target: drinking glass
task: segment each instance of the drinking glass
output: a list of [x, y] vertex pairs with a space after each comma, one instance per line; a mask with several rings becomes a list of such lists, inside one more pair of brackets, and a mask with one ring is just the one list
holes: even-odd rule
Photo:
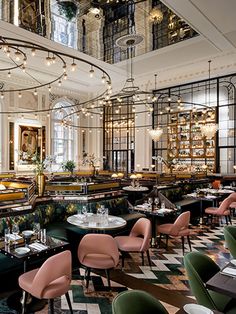
[[14, 245], [18, 244], [17, 243], [17, 239], [16, 241], [17, 236], [19, 233], [19, 226], [17, 224], [13, 224], [12, 229], [12, 233], [14, 236]]
[[157, 197], [155, 197], [154, 202], [156, 206], [157, 208], [159, 203], [159, 198]]
[[148, 199], [148, 203], [150, 207], [151, 207], [151, 206], [153, 202], [153, 200], [150, 196]]
[[46, 234], [46, 229], [41, 229], [40, 232], [40, 241], [44, 244], [45, 244], [47, 239]]
[[88, 207], [84, 206], [82, 207], [82, 211], [81, 211], [83, 215], [85, 215], [86, 217], [87, 213], [87, 208]]
[[4, 231], [4, 241], [6, 245], [9, 245], [10, 243], [10, 229], [8, 228], [7, 227]]
[[40, 240], [39, 239], [40, 227], [40, 223], [34, 223], [33, 226], [33, 230], [36, 236], [36, 241]]
[[165, 202], [162, 202], [161, 205], [161, 209], [165, 209]]

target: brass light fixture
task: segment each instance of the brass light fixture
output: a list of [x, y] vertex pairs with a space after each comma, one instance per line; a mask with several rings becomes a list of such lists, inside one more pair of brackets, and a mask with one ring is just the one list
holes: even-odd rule
[[155, 24], [160, 24], [162, 22], [163, 18], [163, 14], [161, 10], [157, 7], [153, 7], [149, 14], [149, 16], [150, 20]]

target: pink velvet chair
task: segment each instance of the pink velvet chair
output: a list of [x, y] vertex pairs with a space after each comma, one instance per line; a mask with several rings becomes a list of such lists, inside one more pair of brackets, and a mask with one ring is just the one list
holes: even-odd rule
[[178, 217], [173, 224], [167, 223], [169, 224], [163, 224], [158, 226], [158, 233], [160, 234], [159, 239], [159, 248], [160, 246], [161, 238], [162, 234], [166, 236], [166, 248], [168, 248], [168, 240], [169, 236], [174, 237], [181, 237], [183, 254], [184, 256], [184, 238], [187, 237], [188, 242], [190, 250], [191, 251], [190, 232], [192, 231], [187, 227], [189, 226], [190, 218], [190, 211], [187, 211], [178, 216]]
[[65, 294], [71, 314], [73, 312], [69, 296], [68, 291], [70, 287], [71, 279], [71, 269], [72, 265], [71, 252], [67, 250], [53, 256], [47, 259], [40, 268], [29, 271], [21, 275], [18, 280], [19, 282], [19, 286], [24, 290], [22, 306], [22, 313], [24, 314], [25, 312], [26, 295], [28, 293], [35, 297], [39, 299], [48, 299], [49, 303], [50, 311], [53, 314], [54, 310], [53, 302], [55, 298], [59, 297]]
[[122, 269], [124, 266], [124, 252], [140, 252], [142, 257], [142, 264], [144, 267], [144, 253], [146, 252], [150, 268], [151, 266], [151, 262], [149, 252], [150, 243], [151, 239], [151, 223], [149, 219], [145, 218], [140, 218], [135, 224], [132, 229], [129, 235], [130, 236], [119, 236], [115, 237], [118, 247], [122, 254]]
[[232, 197], [231, 195], [222, 201], [222, 202], [219, 207], [209, 207], [205, 209], [205, 214], [207, 215], [208, 219], [210, 218], [212, 224], [213, 217], [215, 216], [220, 218], [221, 217], [225, 217], [226, 223], [228, 226], [228, 219], [232, 225], [230, 213], [230, 206], [233, 202], [235, 198], [232, 194]]
[[105, 270], [107, 278], [109, 289], [110, 286], [109, 270], [117, 266], [119, 262], [119, 253], [118, 248], [114, 239], [112, 236], [104, 234], [86, 234], [82, 239], [79, 245], [78, 250], [78, 257], [79, 261], [82, 265], [86, 267], [85, 277], [86, 279], [86, 286], [88, 289], [91, 268]]

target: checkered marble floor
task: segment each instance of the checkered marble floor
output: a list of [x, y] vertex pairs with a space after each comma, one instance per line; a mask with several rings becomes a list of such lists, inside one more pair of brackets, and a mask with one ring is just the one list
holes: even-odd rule
[[[183, 257], [180, 239], [170, 239], [167, 251], [163, 241], [160, 248], [150, 248], [150, 254], [152, 263], [152, 267], [146, 266], [141, 266], [141, 256], [138, 254], [127, 254], [123, 271], [127, 274], [139, 279], [140, 287], [142, 287], [142, 281], [152, 284], [153, 288], [160, 287], [173, 291], [177, 291], [183, 295], [192, 297], [189, 288], [188, 282], [183, 264]], [[106, 278], [92, 272], [92, 279], [87, 290], [83, 279], [84, 275], [83, 269], [73, 271], [73, 278], [70, 291], [69, 292], [72, 303], [74, 314], [111, 314], [111, 303], [114, 297], [120, 292], [129, 288], [115, 282], [111, 282], [112, 289], [109, 291]], [[228, 250], [224, 248], [224, 244], [223, 227], [217, 227], [211, 228], [203, 226], [193, 228], [193, 234], [191, 237], [192, 250], [203, 252], [213, 258], [220, 267], [224, 266], [230, 258]], [[64, 296], [55, 300], [55, 314], [69, 314], [68, 306]], [[0, 313], [15, 314], [17, 313], [9, 309], [4, 302], [6, 301], [1, 299], [0, 309]], [[170, 314], [177, 312], [178, 308], [164, 303]], [[49, 312], [47, 306], [42, 310], [36, 314], [45, 314]], [[186, 242], [185, 249], [186, 253], [190, 250]], [[145, 265], [149, 265], [147, 259], [145, 259]], [[116, 269], [121, 269], [121, 262]], [[236, 219], [233, 223], [236, 225]]]

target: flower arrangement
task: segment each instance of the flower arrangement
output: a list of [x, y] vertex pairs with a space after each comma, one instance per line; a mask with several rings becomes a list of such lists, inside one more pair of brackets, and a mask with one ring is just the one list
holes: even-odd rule
[[35, 166], [35, 171], [37, 175], [39, 175], [43, 174], [45, 169], [51, 168], [52, 164], [56, 162], [56, 157], [51, 155], [46, 156], [43, 160], [41, 159], [39, 154], [35, 153], [34, 155], [33, 153], [32, 159], [31, 157], [32, 162]]
[[166, 168], [170, 170], [171, 173], [173, 169], [173, 168], [177, 163], [177, 159], [170, 157], [169, 157], [166, 159], [165, 159], [161, 156], [154, 156], [151, 158], [157, 162], [159, 161], [163, 163], [166, 167]]
[[95, 175], [96, 171], [97, 166], [98, 168], [98, 163], [102, 161], [104, 161], [102, 160], [106, 158], [105, 157], [99, 158], [101, 157], [95, 157], [94, 153], [91, 154], [85, 153], [83, 154], [83, 158], [81, 162], [82, 166], [86, 166], [87, 165], [93, 168], [93, 175]]
[[72, 175], [73, 173], [73, 172], [76, 167], [76, 163], [72, 160], [68, 160], [68, 161], [62, 163], [62, 169], [65, 171], [69, 171]]

